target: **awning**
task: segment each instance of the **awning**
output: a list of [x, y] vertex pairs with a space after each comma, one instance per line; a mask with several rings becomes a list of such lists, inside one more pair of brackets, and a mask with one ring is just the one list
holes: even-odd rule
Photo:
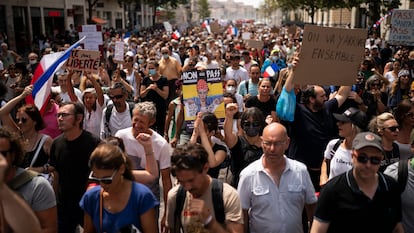
[[96, 23], [97, 24], [107, 24], [107, 21], [98, 17], [92, 17], [92, 21]]

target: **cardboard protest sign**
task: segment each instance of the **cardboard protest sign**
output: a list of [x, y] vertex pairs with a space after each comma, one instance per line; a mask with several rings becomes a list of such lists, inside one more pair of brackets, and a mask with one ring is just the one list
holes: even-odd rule
[[116, 41], [115, 46], [115, 50], [114, 57], [113, 59], [115, 63], [123, 63], [124, 59], [124, 54], [125, 46], [124, 42], [120, 41]]
[[221, 28], [218, 22], [216, 21], [212, 22], [210, 24], [210, 29], [212, 33], [221, 33]]
[[389, 40], [388, 40], [390, 44], [397, 45], [414, 46], [414, 10], [393, 10], [391, 18], [391, 26], [389, 34]]
[[183, 84], [183, 92], [184, 114], [188, 129], [193, 129], [195, 120], [198, 112], [209, 112], [214, 113], [219, 120], [219, 125], [223, 124], [225, 116], [223, 98], [223, 89], [221, 81], [221, 74], [220, 69], [208, 69], [203, 71], [198, 71], [196, 70], [183, 72], [182, 76]]
[[76, 49], [72, 50], [71, 55], [68, 59], [66, 63], [66, 68], [79, 71], [87, 71], [97, 73], [100, 65], [100, 52], [98, 51], [83, 50], [79, 49]]
[[294, 82], [300, 84], [331, 85], [350, 85], [354, 84], [359, 65], [362, 60], [367, 36], [367, 31], [363, 29], [347, 29], [322, 27], [311, 25], [305, 25], [302, 44], [303, 43], [299, 57], [299, 64], [295, 71], [295, 78]]
[[259, 49], [257, 50], [261, 50], [263, 48], [264, 44], [265, 43], [261, 40], [248, 39], [246, 40], [245, 41], [245, 42], [249, 47]]
[[243, 40], [247, 40], [251, 38], [252, 34], [251, 32], [242, 32], [242, 38]]

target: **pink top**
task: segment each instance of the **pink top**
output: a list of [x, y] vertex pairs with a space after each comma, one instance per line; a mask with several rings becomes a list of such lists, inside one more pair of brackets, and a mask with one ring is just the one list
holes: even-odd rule
[[45, 112], [43, 115], [44, 122], [46, 123], [46, 128], [40, 131], [42, 133], [48, 135], [53, 139], [60, 135], [61, 133], [62, 132], [58, 129], [57, 116], [56, 117], [59, 107], [57, 104], [53, 103], [53, 104], [52, 108]]

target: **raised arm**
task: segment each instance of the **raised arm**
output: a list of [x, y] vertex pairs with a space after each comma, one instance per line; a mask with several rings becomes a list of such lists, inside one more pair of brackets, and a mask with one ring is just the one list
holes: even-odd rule
[[236, 135], [233, 132], [233, 122], [234, 116], [238, 111], [238, 105], [235, 103], [228, 103], [225, 110], [225, 114], [226, 116], [224, 122], [224, 140], [228, 147], [229, 148], [233, 148], [236, 144], [238, 139]]
[[72, 70], [70, 70], [68, 75], [66, 79], [67, 88], [68, 94], [70, 98], [71, 101], [76, 102], [78, 101], [78, 98], [74, 92], [74, 89], [72, 83], [72, 77], [74, 73], [74, 71]]
[[103, 106], [104, 104], [104, 96], [101, 85], [99, 84], [95, 78], [91, 73], [87, 73], [86, 77], [90, 80], [95, 90], [97, 95], [97, 99], [100, 106]]
[[152, 144], [151, 135], [144, 133], [140, 133], [136, 138], [136, 139], [144, 148], [146, 159], [146, 167], [144, 171], [140, 170], [133, 170], [133, 174], [137, 182], [144, 183], [149, 183], [153, 181], [158, 178], [159, 171], [157, 163], [155, 158], [154, 153], [152, 146]]

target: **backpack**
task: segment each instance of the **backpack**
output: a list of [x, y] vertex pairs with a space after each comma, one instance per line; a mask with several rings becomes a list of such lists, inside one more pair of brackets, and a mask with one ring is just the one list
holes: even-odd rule
[[[343, 138], [342, 138], [338, 140], [334, 145], [330, 151], [331, 158], [330, 160], [331, 162], [337, 150], [341, 144], [344, 140]], [[326, 163], [327, 167], [327, 173], [329, 177], [330, 169], [330, 162], [328, 163]]]
[[[213, 178], [212, 179], [212, 200], [214, 208], [215, 217], [218, 222], [223, 224], [225, 221], [224, 203], [223, 198], [223, 182], [217, 179]], [[176, 201], [176, 206], [174, 214], [175, 214], [174, 225], [174, 231], [175, 233], [179, 233], [182, 226], [181, 219], [181, 215], [186, 197], [186, 192], [181, 184], [177, 192]]]
[[404, 192], [407, 182], [408, 178], [408, 162], [405, 158], [404, 160], [399, 160], [398, 165], [398, 179], [397, 179], [400, 189], [401, 194], [403, 192]]
[[[109, 123], [112, 111], [112, 110], [114, 106], [113, 104], [109, 104], [106, 108], [105, 115], [105, 126], [110, 134], [111, 134], [110, 128], [109, 127]], [[135, 106], [135, 103], [133, 102], [126, 102], [128, 103], [131, 117], [132, 119], [132, 113]]]

